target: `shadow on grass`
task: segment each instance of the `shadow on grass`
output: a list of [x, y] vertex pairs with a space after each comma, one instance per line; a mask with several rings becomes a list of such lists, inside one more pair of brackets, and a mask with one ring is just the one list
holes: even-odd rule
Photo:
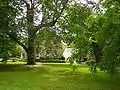
[[[14, 77], [16, 81], [15, 83], [18, 83], [19, 86], [18, 80], [21, 80], [21, 83], [24, 83], [23, 80], [28, 80], [30, 86], [34, 86], [35, 88], [35, 85], [40, 87], [46, 88], [42, 90], [60, 90], [64, 88], [66, 89], [63, 90], [120, 90], [120, 86], [119, 88], [120, 82], [120, 75], [110, 76], [109, 75], [102, 72], [99, 72], [95, 74], [93, 74], [88, 71], [86, 66], [81, 65], [77, 66], [79, 67], [79, 70], [75, 72], [72, 72], [69, 66], [69, 64], [41, 64], [33, 66], [26, 65], [22, 64], [0, 64], [0, 72], [8, 72], [8, 73], [9, 74], [2, 73], [4, 77], [4, 75], [8, 75], [11, 81], [10, 75]], [[26, 71], [27, 73], [22, 73], [22, 77], [21, 74], [21, 70], [22, 72]], [[36, 73], [32, 73], [30, 71], [34, 71]], [[35, 90], [40, 90], [42, 89], [32, 89]], [[56, 87], [58, 87], [61, 89], [56, 89]], [[6, 79], [6, 82], [8, 82], [8, 79]], [[10, 73], [9, 72], [15, 72], [15, 73]], [[16, 73], [16, 72], [19, 72], [20, 72], [20, 73]], [[45, 87], [50, 86], [47, 88]], [[96, 88], [100, 88], [101, 89], [98, 89]], [[40, 83], [41, 81], [42, 83], [42, 84]], [[82, 86], [83, 88], [83, 89], [81, 88]], [[44, 87], [43, 85], [44, 82]], [[62, 86], [63, 88], [61, 88]], [[34, 83], [36, 84], [33, 84]], [[51, 88], [53, 89], [50, 89]], [[91, 89], [88, 89], [89, 88]]]
[[82, 79], [87, 79], [87, 81], [90, 80], [94, 81], [98, 81], [102, 83], [104, 83], [104, 81], [108, 82], [112, 80], [112, 82], [118, 82], [115, 80], [120, 80], [120, 74], [115, 75], [111, 76], [108, 74], [106, 74], [102, 72], [100, 72], [92, 74], [90, 71], [85, 71], [85, 72], [81, 70], [85, 69], [87, 70], [87, 67], [82, 65], [79, 65], [79, 70], [75, 72], [73, 72], [70, 68], [68, 64], [42, 64], [31, 66], [32, 65], [17, 64], [0, 64], [0, 72], [19, 72], [34, 71], [40, 73], [38, 74], [44, 73], [48, 75], [48, 77], [51, 75], [57, 75], [62, 77], [64, 78], [68, 77], [66, 78], [74, 78], [74, 79], [76, 78], [81, 80]]
[[35, 66], [31, 65], [19, 64], [0, 64], [0, 72], [17, 72], [30, 71], [34, 71], [38, 70], [43, 72], [47, 72], [49, 70], [45, 67], [40, 65], [33, 65]]

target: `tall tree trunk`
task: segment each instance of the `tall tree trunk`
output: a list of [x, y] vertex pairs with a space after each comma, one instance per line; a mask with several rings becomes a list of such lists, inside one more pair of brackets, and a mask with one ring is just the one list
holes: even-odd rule
[[35, 38], [36, 34], [31, 31], [30, 32], [28, 38], [28, 50], [27, 55], [28, 53], [28, 59], [27, 64], [30, 65], [35, 65], [36, 64], [35, 61], [36, 59], [35, 52], [36, 54], [35, 49]]
[[34, 24], [33, 26], [34, 16], [34, 6], [32, 2], [31, 1], [31, 6], [29, 3], [27, 6], [27, 22], [28, 36], [28, 49], [27, 53], [28, 55], [28, 59], [27, 64], [30, 65], [35, 65], [36, 63], [35, 62], [36, 58], [35, 53], [36, 55], [35, 48], [35, 41], [36, 33], [34, 29], [33, 30]]

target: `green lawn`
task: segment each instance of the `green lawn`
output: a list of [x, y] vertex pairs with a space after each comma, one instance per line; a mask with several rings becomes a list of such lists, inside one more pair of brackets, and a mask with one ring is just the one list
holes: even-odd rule
[[71, 69], [68, 64], [40, 64], [35, 66], [31, 66], [16, 64], [12, 64], [2, 65], [1, 63], [0, 68], [0, 90], [120, 90], [120, 76], [119, 74], [112, 76], [109, 75], [102, 72], [100, 72], [96, 74], [91, 74], [86, 66], [82, 65], [78, 65], [78, 71], [74, 72], [74, 74], [71, 70]]

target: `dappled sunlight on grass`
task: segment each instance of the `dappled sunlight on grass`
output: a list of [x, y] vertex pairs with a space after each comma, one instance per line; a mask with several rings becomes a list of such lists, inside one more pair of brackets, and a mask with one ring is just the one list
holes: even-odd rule
[[[32, 66], [21, 64], [7, 64], [5, 65], [1, 64], [0, 67], [0, 90], [120, 90], [120, 75], [112, 76], [112, 77], [102, 72], [99, 72], [95, 74], [93, 74], [89, 71], [87, 66], [83, 65], [78, 65], [78, 70], [74, 72], [72, 71], [70, 66], [68, 65], [70, 64], [51, 64], [45, 63], [47, 64], [39, 64]], [[5, 68], [7, 69], [4, 69]]]

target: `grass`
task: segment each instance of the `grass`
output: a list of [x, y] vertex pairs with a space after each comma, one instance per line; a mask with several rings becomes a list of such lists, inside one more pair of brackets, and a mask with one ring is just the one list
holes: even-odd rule
[[109, 75], [102, 72], [100, 72], [96, 74], [91, 74], [91, 73], [85, 65], [78, 65], [78, 69], [76, 72], [72, 72], [71, 69], [68, 64], [54, 64], [56, 63], [50, 64], [40, 64], [33, 66], [29, 66], [17, 63], [16, 64], [10, 63], [5, 65], [1, 64], [0, 65], [0, 90], [120, 90], [120, 76], [119, 74], [112, 76]]

